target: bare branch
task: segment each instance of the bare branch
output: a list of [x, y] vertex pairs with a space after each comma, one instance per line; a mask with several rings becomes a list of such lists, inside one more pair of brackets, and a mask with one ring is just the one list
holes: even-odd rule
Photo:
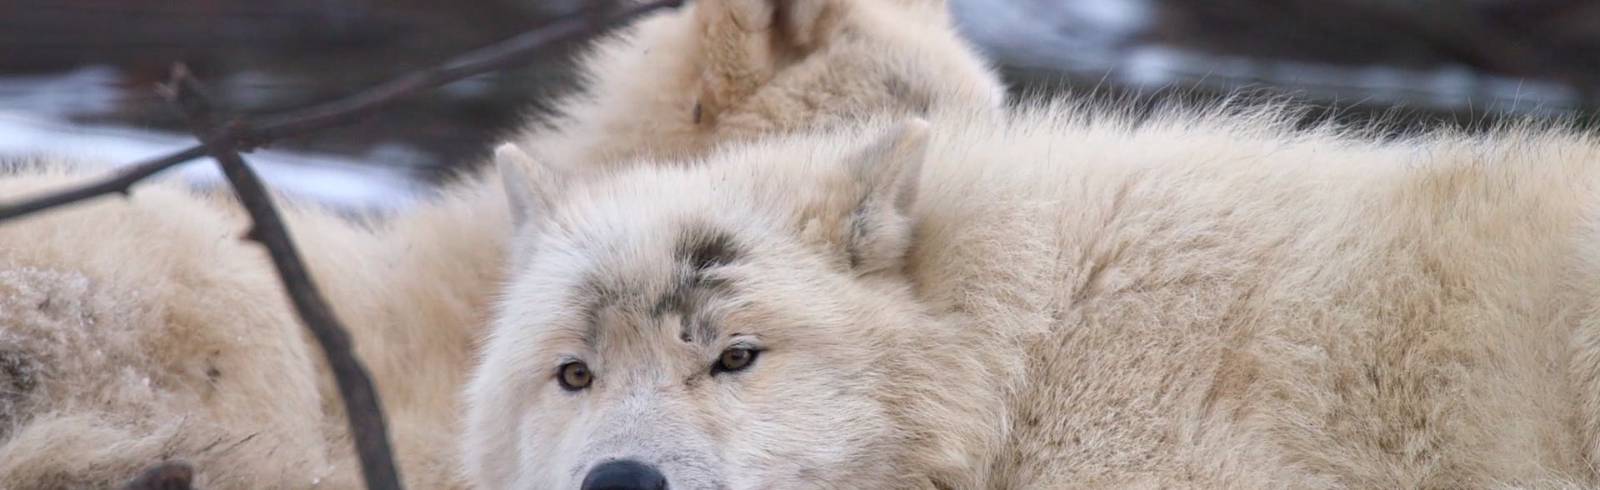
[[100, 196], [111, 194], [127, 195], [133, 185], [144, 179], [172, 167], [206, 155], [206, 146], [200, 145], [158, 159], [139, 163], [117, 171], [114, 175], [92, 184], [0, 207], [0, 221], [6, 220]]
[[557, 43], [569, 41], [608, 27], [625, 23], [653, 11], [681, 5], [684, 0], [663, 0], [643, 3], [603, 17], [587, 13], [569, 16], [500, 43], [467, 53], [436, 67], [409, 74], [345, 98], [299, 110], [261, 117], [257, 120], [239, 119], [225, 124], [202, 144], [133, 166], [92, 184], [0, 206], [0, 222], [52, 208], [110, 194], [126, 194], [135, 183], [174, 166], [207, 155], [207, 146], [219, 146], [246, 152], [283, 138], [355, 122], [395, 102], [458, 80], [519, 65], [532, 59], [532, 55]]
[[240, 124], [238, 134], [242, 150], [247, 151], [265, 142], [318, 129], [351, 123], [386, 105], [394, 99], [406, 97], [421, 91], [473, 76], [519, 65], [528, 61], [539, 50], [557, 43], [579, 38], [603, 26], [615, 25], [664, 7], [677, 7], [683, 0], [650, 2], [628, 8], [603, 20], [596, 20], [593, 16], [581, 14], [567, 17], [500, 43], [467, 53], [441, 66], [418, 72], [387, 82], [362, 93], [339, 101], [261, 119], [253, 124]]
[[367, 488], [373, 490], [402, 489], [392, 454], [380, 398], [366, 369], [354, 356], [348, 332], [338, 320], [312, 280], [267, 190], [237, 151], [213, 136], [213, 113], [210, 102], [199, 84], [182, 65], [176, 65], [167, 93], [187, 118], [196, 137], [207, 142], [208, 152], [219, 164], [240, 202], [252, 219], [253, 225], [245, 237], [265, 246], [295, 309], [322, 349], [340, 392]]

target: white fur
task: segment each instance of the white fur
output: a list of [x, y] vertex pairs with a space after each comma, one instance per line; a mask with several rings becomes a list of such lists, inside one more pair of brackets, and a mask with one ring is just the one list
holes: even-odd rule
[[[613, 168], [642, 156], [687, 160], [718, 144], [771, 134], [830, 126], [866, 116], [887, 114], [922, 115], [945, 111], [993, 110], [1003, 105], [1005, 92], [993, 70], [957, 35], [943, 0], [696, 0], [690, 9], [641, 21], [623, 34], [650, 42], [601, 42], [584, 59], [585, 90], [565, 99], [557, 108], [562, 115], [532, 126], [535, 133], [522, 136], [515, 143], [546, 164], [572, 171]], [[789, 19], [789, 25], [775, 25], [778, 19]]]
[[[468, 465], [486, 488], [571, 488], [599, 461], [632, 458], [661, 468], [675, 488], [1366, 488], [1589, 487], [1596, 484], [1599, 258], [1600, 140], [1563, 130], [1516, 127], [1484, 135], [1440, 133], [1389, 140], [1329, 128], [1295, 131], [1281, 107], [1162, 112], [1143, 120], [1102, 109], [1041, 103], [1009, 116], [935, 117], [914, 205], [900, 216], [915, 228], [854, 228], [861, 219], [897, 219], [895, 208], [866, 205], [886, 192], [851, 169], [864, 157], [890, 163], [915, 143], [885, 130], [896, 118], [813, 134], [764, 139], [728, 148], [696, 166], [648, 165], [569, 188], [517, 245], [522, 261], [499, 305], [483, 363], [469, 387]], [[659, 304], [685, 283], [681, 242], [708, 233], [725, 233], [741, 252], [702, 274], [726, 284], [689, 315], [663, 314]], [[710, 374], [716, 355], [740, 337], [755, 338], [765, 350], [747, 372]], [[862, 241], [905, 244], [899, 267], [853, 267], [849, 249]], [[554, 380], [561, 358], [587, 361], [596, 381], [584, 391], [566, 392]], [[678, 338], [704, 322], [716, 326], [712, 342]]]
[[[166, 183], [138, 187], [127, 201], [110, 198], [0, 225], [0, 489], [115, 487], [155, 462], [174, 458], [196, 464], [200, 488], [356, 488], [359, 480], [336, 390], [259, 248], [239, 239], [248, 222], [230, 199], [203, 196]], [[467, 177], [434, 201], [402, 216], [356, 225], [314, 207], [285, 205], [289, 226], [321, 289], [343, 320], [382, 397], [402, 473], [411, 488], [465, 488], [458, 462], [459, 393], [493, 294], [504, 279], [508, 240], [518, 220], [505, 203], [536, 209], [551, 205], [553, 194], [518, 193], [524, 179], [546, 188], [565, 176], [526, 166], [528, 154], [560, 155], [569, 171], [608, 167], [610, 155], [667, 154], [688, 158], [704, 155], [718, 144], [762, 131], [781, 132], [836, 124], [847, 107], [908, 114], [966, 102], [951, 95], [972, 91], [988, 110], [998, 109], [999, 84], [953, 33], [941, 11], [919, 5], [920, 21], [887, 27], [865, 16], [883, 13], [882, 6], [840, 7], [862, 2], [815, 2], [839, 28], [810, 34], [805, 49], [744, 36], [700, 38], [698, 29], [715, 23], [693, 12], [706, 6], [759, 7], [760, 1], [701, 0], [685, 11], [662, 14], [600, 44], [586, 62], [591, 86], [561, 105], [562, 115], [533, 127], [527, 139], [496, 153], [510, 182], [493, 173]], [[64, 188], [87, 179], [48, 163], [0, 179], [0, 201]], [[772, 79], [726, 83], [721, 73], [742, 72], [738, 60], [723, 60], [712, 73], [700, 59], [704, 50], [743, 50], [764, 57], [782, 48], [786, 63], [761, 67]], [[754, 92], [743, 97], [722, 97], [718, 121], [684, 129], [703, 81]], [[823, 101], [789, 112], [754, 101]], [[889, 75], [916, 81], [909, 90], [878, 83]], [[705, 70], [691, 85], [660, 83]], [[880, 69], [878, 58], [895, 51], [907, 53]], [[834, 41], [859, 28], [863, 35]]]

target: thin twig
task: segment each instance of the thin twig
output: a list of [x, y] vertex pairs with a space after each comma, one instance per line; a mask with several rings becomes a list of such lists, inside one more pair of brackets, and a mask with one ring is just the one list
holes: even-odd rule
[[622, 24], [659, 9], [678, 7], [684, 0], [663, 0], [640, 4], [602, 18], [584, 14], [572, 15], [499, 43], [467, 53], [439, 66], [406, 75], [342, 99], [277, 115], [264, 116], [255, 120], [241, 119], [224, 124], [204, 143], [169, 155], [137, 164], [95, 183], [0, 206], [0, 221], [109, 194], [126, 194], [134, 184], [174, 166], [207, 155], [207, 146], [219, 146], [246, 152], [283, 138], [355, 122], [395, 102], [458, 80], [520, 65], [532, 59], [532, 55], [555, 44], [572, 40], [607, 27]]
[[[348, 331], [337, 319], [312, 280], [267, 190], [237, 151], [223, 144], [211, 143], [207, 147], [210, 154], [217, 162], [254, 224], [244, 237], [265, 246], [295, 309], [322, 349], [340, 392], [367, 488], [373, 490], [402, 489], [393, 457], [380, 398], [366, 369], [354, 356]], [[183, 65], [176, 65], [166, 93], [183, 113], [196, 137], [203, 141], [216, 142], [212, 105], [204, 90]]]
[[117, 171], [111, 176], [92, 184], [42, 196], [12, 205], [0, 206], [0, 221], [6, 220], [104, 195], [113, 194], [127, 195], [133, 185], [148, 177], [172, 167], [206, 155], [205, 145], [197, 146], [154, 160], [138, 163]]

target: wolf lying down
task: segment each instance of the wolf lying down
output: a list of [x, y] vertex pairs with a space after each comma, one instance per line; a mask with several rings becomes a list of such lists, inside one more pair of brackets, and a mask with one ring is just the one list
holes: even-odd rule
[[574, 180], [509, 148], [500, 155], [517, 225], [509, 287], [501, 294], [481, 363], [470, 381], [464, 456], [470, 475], [485, 488], [1334, 488], [1568, 487], [1594, 485], [1600, 365], [1600, 234], [1600, 142], [1593, 137], [1524, 127], [1481, 137], [1441, 134], [1385, 143], [1332, 129], [1296, 131], [1273, 110], [1166, 114], [1138, 124], [1104, 110], [1057, 104], [1001, 116], [951, 115], [895, 120], [730, 146], [696, 165], [642, 165], [598, 179]]
[[[562, 105], [563, 115], [498, 152], [500, 175], [470, 179], [421, 209], [369, 228], [353, 226], [313, 209], [290, 210], [291, 228], [379, 386], [410, 488], [679, 489], [1201, 487], [1205, 488], [1594, 487], [1600, 406], [1600, 231], [1596, 213], [1600, 140], [1566, 131], [1520, 127], [1482, 136], [1439, 134], [1386, 142], [1334, 129], [1293, 130], [1280, 110], [1168, 112], [1144, 121], [1092, 106], [1029, 104], [1008, 113], [994, 108], [998, 84], [955, 36], [936, 1], [698, 0], [687, 10], [655, 17], [600, 45], [585, 63], [591, 86]], [[0, 489], [113, 487], [157, 459], [194, 462], [200, 488], [356, 488], [335, 392], [258, 250], [236, 240], [245, 223], [232, 203], [162, 187], [0, 226]], [[38, 172], [0, 179], [6, 199], [70, 184], [64, 176]], [[465, 384], [465, 424], [455, 397]]]
[[[204, 489], [358, 488], [359, 480], [336, 387], [284, 296], [262, 249], [238, 239], [249, 224], [236, 203], [169, 185], [140, 186], [129, 199], [106, 199], [0, 224], [0, 490], [116, 488], [157, 462], [179, 460], [194, 467], [194, 486]], [[693, 160], [728, 142], [835, 124], [858, 113], [911, 115], [954, 108], [999, 112], [1005, 93], [997, 78], [957, 35], [941, 2], [931, 0], [696, 0], [680, 10], [660, 13], [599, 41], [582, 59], [584, 89], [557, 102], [558, 113], [531, 123], [515, 141], [571, 174], [606, 173], [648, 154]], [[503, 282], [511, 219], [496, 171], [471, 175], [416, 208], [388, 219], [352, 224], [314, 206], [286, 204], [285, 219], [323, 293], [345, 324], [381, 395], [402, 477], [414, 489], [470, 488], [459, 463], [460, 397], [492, 299]], [[47, 165], [0, 175], [0, 203], [57, 190], [88, 179]]]

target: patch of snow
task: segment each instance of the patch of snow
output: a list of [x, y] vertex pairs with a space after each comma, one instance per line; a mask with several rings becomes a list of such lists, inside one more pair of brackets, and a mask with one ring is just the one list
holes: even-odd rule
[[396, 168], [419, 168], [435, 163], [436, 158], [413, 146], [390, 142], [376, 144], [359, 159], [368, 162], [382, 162], [383, 165]]
[[119, 96], [115, 85], [120, 81], [120, 72], [114, 68], [103, 66], [88, 66], [60, 74], [33, 76], [7, 76], [0, 79], [0, 108], [11, 111], [45, 114], [63, 118], [76, 115], [104, 113], [114, 110]]
[[[1172, 73], [1174, 67], [1183, 66], [1187, 60], [1183, 53], [1168, 49], [1158, 48], [1146, 48], [1132, 51], [1125, 60], [1119, 75], [1120, 80], [1137, 85], [1152, 87], [1167, 84], [1173, 81]], [[1246, 71], [1247, 66], [1239, 66], [1232, 69], [1241, 72]]]
[[473, 98], [486, 96], [494, 87], [494, 74], [482, 74], [456, 81], [439, 87], [440, 92], [452, 97], [461, 98]]
[[[246, 158], [270, 187], [291, 196], [343, 208], [359, 210], [397, 210], [406, 207], [427, 193], [427, 186], [406, 172], [383, 166], [368, 164], [340, 156], [273, 149], [263, 149], [246, 154]], [[109, 169], [160, 156], [195, 144], [195, 138], [183, 134], [115, 127], [72, 124], [40, 115], [7, 109], [0, 109], [0, 157], [46, 156], [64, 158]], [[169, 171], [197, 185], [210, 186], [223, 184], [223, 176], [210, 159], [199, 159]], [[404, 150], [390, 149], [391, 154]]]

